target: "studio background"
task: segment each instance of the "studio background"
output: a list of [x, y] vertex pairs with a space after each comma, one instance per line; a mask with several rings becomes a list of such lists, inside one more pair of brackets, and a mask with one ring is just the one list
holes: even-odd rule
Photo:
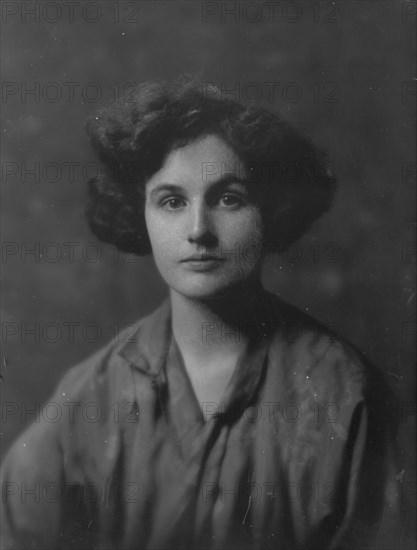
[[[415, 20], [401, 2], [312, 2], [282, 3], [272, 15], [263, 3], [227, 2], [208, 2], [101, 2], [93, 2], [88, 13], [74, 7], [73, 20], [62, 2], [62, 17], [56, 7], [42, 13], [43, 2], [37, 2], [40, 17], [21, 14], [22, 4], [10, 2], [3, 16], [2, 258], [3, 293], [2, 320], [2, 388], [3, 408], [2, 453], [34, 417], [30, 411], [48, 398], [62, 375], [72, 366], [108, 342], [120, 328], [155, 309], [166, 293], [151, 259], [118, 256], [110, 246], [97, 244], [84, 219], [87, 177], [93, 174], [95, 161], [83, 128], [85, 119], [118, 97], [126, 98], [134, 83], [151, 79], [168, 80], [182, 73], [199, 73], [205, 81], [224, 86], [225, 95], [278, 110], [328, 151], [340, 183], [332, 212], [315, 224], [289, 255], [268, 260], [263, 277], [267, 288], [336, 329], [386, 372], [401, 395], [402, 463], [404, 481], [414, 481], [412, 441], [415, 423], [414, 302], [415, 99], [414, 38]], [[98, 7], [102, 16], [94, 22]]]

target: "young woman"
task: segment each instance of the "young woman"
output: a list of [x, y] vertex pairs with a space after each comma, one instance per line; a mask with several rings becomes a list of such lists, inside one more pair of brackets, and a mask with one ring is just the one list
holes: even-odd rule
[[298, 310], [265, 291], [260, 282], [262, 262], [268, 250], [287, 247], [330, 207], [335, 185], [322, 154], [276, 114], [224, 100], [214, 88], [203, 96], [198, 85], [177, 83], [173, 85], [143, 84], [134, 103], [121, 103], [104, 110], [89, 122], [88, 131], [106, 174], [102, 180], [91, 182], [88, 216], [93, 233], [102, 240], [139, 255], [152, 253], [159, 271], [169, 288], [169, 299], [151, 315], [139, 322], [134, 337], [111, 344], [66, 375], [52, 399], [62, 410], [59, 420], [51, 423], [42, 418], [20, 437], [8, 454], [3, 469], [3, 540], [5, 548], [54, 548], [146, 550], [179, 549], [366, 549], [383, 535], [382, 515], [392, 503], [386, 497], [391, 426], [380, 413], [391, 397], [379, 375], [353, 347]]

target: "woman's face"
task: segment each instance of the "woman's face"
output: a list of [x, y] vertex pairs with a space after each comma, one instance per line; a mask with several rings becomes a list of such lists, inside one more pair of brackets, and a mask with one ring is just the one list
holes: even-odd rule
[[145, 218], [155, 262], [163, 278], [171, 289], [191, 299], [208, 299], [223, 295], [238, 286], [253, 283], [260, 275], [263, 228], [261, 213], [253, 198], [253, 193], [245, 180], [242, 162], [233, 150], [220, 138], [214, 135], [209, 135], [171, 152], [167, 157], [161, 169], [151, 177], [146, 186]]

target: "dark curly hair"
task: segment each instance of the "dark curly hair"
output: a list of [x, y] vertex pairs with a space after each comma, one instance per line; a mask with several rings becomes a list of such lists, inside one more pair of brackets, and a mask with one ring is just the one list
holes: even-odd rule
[[204, 85], [201, 81], [180, 79], [170, 84], [149, 82], [139, 85], [135, 97], [128, 102], [118, 102], [100, 111], [87, 122], [87, 133], [103, 167], [102, 176], [89, 181], [89, 202], [86, 213], [92, 231], [100, 240], [113, 244], [123, 251], [140, 255], [151, 253], [144, 213], [146, 181], [162, 167], [165, 158], [171, 151], [207, 135], [214, 134], [222, 138], [235, 152], [242, 161], [248, 179], [258, 186], [266, 228], [265, 241], [279, 243], [283, 249], [303, 235], [311, 224], [330, 208], [335, 188], [335, 179], [328, 169], [326, 156], [279, 115], [262, 108], [247, 107], [235, 101], [225, 99], [217, 87]]

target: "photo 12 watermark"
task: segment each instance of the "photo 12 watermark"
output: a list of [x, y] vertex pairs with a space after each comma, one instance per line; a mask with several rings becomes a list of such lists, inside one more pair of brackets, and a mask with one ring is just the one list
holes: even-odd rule
[[245, 1], [210, 1], [202, 3], [201, 19], [202, 23], [238, 24], [242, 23], [251, 24], [263, 23], [274, 24], [287, 23], [293, 25], [307, 20], [315, 24], [323, 23], [328, 24], [336, 24], [341, 22], [343, 16], [342, 9], [343, 2], [327, 1], [302, 2], [288, 1], [265, 1], [257, 2]]
[[47, 0], [37, 1], [5, 1], [1, 3], [1, 13], [2, 23], [17, 23], [31, 25], [38, 23], [44, 23], [52, 25], [60, 23], [75, 25], [80, 23], [88, 25], [101, 24], [133, 24], [140, 23], [141, 19], [140, 15], [141, 7], [146, 4], [146, 0], [124, 1], [111, 0], [95, 1], [51, 1]]
[[295, 81], [283, 82], [270, 80], [261, 82], [249, 81], [245, 82], [241, 81], [230, 82], [224, 81], [212, 81], [202, 83], [202, 100], [207, 101], [213, 96], [218, 97], [219, 93], [222, 100], [225, 101], [231, 100], [240, 102], [255, 103], [262, 102], [272, 104], [283, 103], [296, 103], [308, 99], [313, 103], [341, 103], [343, 96], [342, 88], [337, 82], [331, 81], [322, 82], [316, 81], [312, 82], [308, 85]]

